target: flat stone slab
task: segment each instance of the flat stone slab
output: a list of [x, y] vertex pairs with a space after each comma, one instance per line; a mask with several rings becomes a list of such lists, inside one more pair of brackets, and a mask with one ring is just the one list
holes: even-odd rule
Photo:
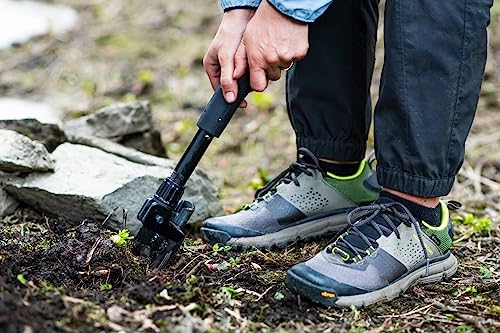
[[54, 168], [54, 161], [43, 144], [37, 141], [33, 141], [29, 138], [17, 132], [10, 130], [0, 129], [0, 171], [13, 172], [37, 172], [52, 171]]
[[[137, 220], [136, 216], [145, 199], [153, 194], [164, 178], [170, 174], [174, 167], [174, 162], [165, 159], [161, 159], [165, 166], [142, 165], [103, 151], [99, 149], [75, 144], [65, 143], [57, 147], [52, 156], [56, 162], [54, 172], [49, 174], [31, 174], [24, 178], [13, 177], [3, 180], [3, 188], [16, 199], [36, 208], [40, 209], [54, 215], [60, 216], [76, 224], [85, 219], [104, 221], [107, 215], [112, 213], [107, 223], [108, 227], [114, 229], [123, 228], [123, 208], [128, 210], [127, 226], [132, 233], [137, 233], [142, 224]], [[195, 172], [188, 183], [184, 197], [196, 205], [196, 210], [192, 217], [190, 222], [199, 222], [211, 216], [222, 214], [222, 206], [217, 197], [217, 189], [203, 172]]]
[[108, 138], [119, 138], [127, 135], [144, 132], [148, 131], [152, 129], [152, 112], [148, 101], [137, 101], [139, 102], [122, 103], [118, 103], [100, 109], [89, 115], [72, 120], [67, 121], [64, 125], [64, 129], [68, 134], [78, 136]]

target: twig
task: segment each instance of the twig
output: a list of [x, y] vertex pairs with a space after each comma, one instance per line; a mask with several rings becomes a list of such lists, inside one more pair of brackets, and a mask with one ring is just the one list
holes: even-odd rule
[[103, 226], [107, 221], [108, 221], [118, 208], [119, 207], [117, 207], [113, 209], [108, 215], [102, 223]]
[[87, 255], [85, 263], [87, 265], [91, 262], [93, 255], [99, 244], [102, 240], [102, 238], [98, 238], [93, 245]]
[[255, 302], [257, 302], [261, 300], [271, 289], [275, 287], [274, 285], [272, 286], [271, 286], [268, 288], [261, 294], [260, 295], [256, 300]]
[[51, 228], [48, 221], [49, 221], [48, 217], [45, 216], [45, 222], [47, 226], [47, 229], [50, 231], [48, 232], [54, 233]]
[[424, 306], [410, 311], [402, 314], [396, 315], [385, 315], [379, 316], [382, 318], [397, 318], [409, 316], [414, 314], [419, 313], [431, 307], [432, 307], [433, 304], [429, 304]]
[[438, 301], [433, 301], [432, 304], [440, 309], [444, 311], [451, 312], [455, 313], [457, 317], [458, 317], [467, 322], [474, 325], [481, 333], [488, 333], [488, 331], [482, 324], [478, 318], [474, 316], [462, 313], [457, 309], [450, 306], [448, 306]]

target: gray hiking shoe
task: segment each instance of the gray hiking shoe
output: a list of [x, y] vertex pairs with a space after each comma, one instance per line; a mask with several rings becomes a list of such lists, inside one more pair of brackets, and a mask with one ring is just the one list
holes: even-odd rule
[[[453, 275], [458, 267], [457, 260], [450, 251], [452, 240], [452, 230], [448, 209], [445, 203], [441, 202], [442, 219], [440, 226], [436, 227], [417, 221], [403, 205], [382, 196], [375, 204], [353, 210], [348, 217], [349, 226], [346, 231], [337, 237], [334, 243], [308, 261], [294, 266], [288, 272], [285, 283], [292, 290], [315, 302], [328, 306], [361, 306], [371, 304], [383, 299], [392, 299], [416, 283], [436, 282]], [[355, 222], [350, 221], [355, 217]]]
[[347, 212], [362, 203], [371, 202], [377, 198], [379, 189], [371, 169], [366, 161], [362, 162], [358, 171], [355, 175], [347, 177], [340, 177], [325, 174], [320, 168], [317, 158], [307, 149], [301, 148], [298, 152], [298, 161], [294, 163], [266, 186], [256, 193], [256, 200], [241, 211], [227, 216], [211, 218], [205, 221], [201, 229], [204, 238], [213, 243], [227, 244], [240, 248], [247, 248], [253, 246], [260, 248], [283, 247], [296, 240], [311, 238], [330, 232], [337, 231], [345, 226]]

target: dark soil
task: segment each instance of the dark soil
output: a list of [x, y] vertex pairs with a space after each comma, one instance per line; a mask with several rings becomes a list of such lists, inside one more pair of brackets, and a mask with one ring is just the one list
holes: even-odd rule
[[[278, 251], [261, 251], [254, 249], [239, 253], [224, 249], [217, 251], [200, 241], [198, 232], [192, 231], [171, 271], [161, 272], [149, 269], [147, 262], [132, 255], [130, 251], [132, 240], [123, 248], [116, 245], [109, 239], [111, 232], [103, 228], [101, 223], [83, 221], [79, 226], [72, 226], [59, 219], [45, 217], [25, 208], [4, 220], [0, 227], [0, 332], [123, 332], [260, 331], [364, 331], [368, 329], [381, 332], [392, 329], [398, 331], [469, 331], [494, 332], [500, 328], [500, 280], [498, 271], [500, 242], [496, 231], [490, 230], [483, 236], [474, 233], [455, 246], [454, 250], [460, 261], [459, 271], [451, 280], [438, 284], [415, 286], [397, 299], [379, 303], [363, 309], [326, 309], [299, 298], [283, 286], [283, 279], [287, 269], [295, 263], [306, 259], [325, 246], [327, 240], [295, 244]], [[459, 236], [465, 235], [466, 227], [458, 224]], [[492, 268], [487, 274], [481, 267]]]

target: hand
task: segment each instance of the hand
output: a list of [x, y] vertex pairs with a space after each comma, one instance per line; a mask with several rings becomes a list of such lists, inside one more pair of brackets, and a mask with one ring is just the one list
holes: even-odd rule
[[268, 80], [275, 81], [281, 77], [281, 70], [289, 67], [292, 63], [305, 57], [309, 48], [308, 39], [308, 25], [292, 19], [276, 10], [265, 0], [263, 0], [259, 7], [247, 26], [242, 39], [235, 56], [235, 67], [234, 78], [238, 78], [242, 76], [249, 65], [251, 88], [255, 91], [262, 91], [266, 89], [268, 85]]
[[[224, 14], [219, 28], [204, 57], [203, 62], [205, 70], [209, 78], [211, 84], [214, 90], [221, 84], [225, 99], [229, 103], [235, 102], [237, 94], [237, 82], [233, 75], [235, 67], [234, 62], [235, 53], [241, 41], [245, 28], [255, 12], [253, 9], [232, 9]], [[244, 101], [241, 106], [245, 108], [246, 104]]]

